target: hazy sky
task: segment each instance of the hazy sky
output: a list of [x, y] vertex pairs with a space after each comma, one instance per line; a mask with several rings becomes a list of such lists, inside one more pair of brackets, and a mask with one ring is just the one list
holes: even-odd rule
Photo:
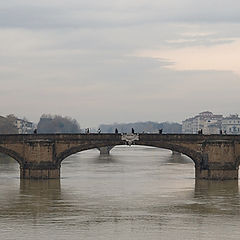
[[37, 122], [42, 113], [58, 114], [76, 118], [82, 127], [95, 126], [101, 123], [144, 121], [181, 121], [202, 111], [208, 110], [222, 114], [240, 113], [240, 2], [236, 0], [122, 0], [115, 1], [105, 0], [43, 0], [39, 1], [27, 0], [9, 0], [0, 2], [0, 115], [15, 113], [18, 117], [26, 116], [29, 120]]

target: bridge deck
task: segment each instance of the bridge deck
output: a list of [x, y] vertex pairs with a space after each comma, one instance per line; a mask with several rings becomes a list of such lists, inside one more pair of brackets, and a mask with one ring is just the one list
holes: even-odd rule
[[[35, 140], [39, 140], [66, 141], [70, 140], [74, 141], [89, 140], [97, 140], [95, 141], [104, 140], [121, 140], [121, 134], [112, 134], [106, 133], [96, 134], [93, 133], [89, 134], [8, 134], [0, 135], [0, 143], [13, 142], [21, 142]], [[193, 142], [204, 141], [208, 140], [209, 141], [213, 140], [216, 141], [240, 141], [240, 135], [208, 135], [186, 134], [151, 134], [153, 133], [147, 134], [143, 134], [139, 134], [139, 139], [143, 141], [185, 141], [189, 141]]]

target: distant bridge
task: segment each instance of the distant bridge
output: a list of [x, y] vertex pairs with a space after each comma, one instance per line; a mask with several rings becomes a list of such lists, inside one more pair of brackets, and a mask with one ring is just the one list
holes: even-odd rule
[[203, 135], [181, 134], [143, 134], [127, 137], [120, 134], [34, 134], [30, 135], [0, 135], [0, 152], [10, 156], [16, 160], [20, 166], [20, 178], [34, 178], [41, 179], [60, 178], [60, 172], [61, 162], [66, 158], [71, 155], [84, 150], [109, 146], [123, 145], [130, 141], [137, 145], [143, 145], [167, 149], [185, 154], [192, 159], [195, 165], [195, 177], [199, 179], [217, 180], [238, 179], [238, 170], [240, 162], [240, 135]]

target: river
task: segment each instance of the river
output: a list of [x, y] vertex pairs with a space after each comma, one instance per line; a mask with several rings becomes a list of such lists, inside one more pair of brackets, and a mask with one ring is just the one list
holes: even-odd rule
[[97, 150], [85, 151], [71, 156], [64, 160], [62, 164], [60, 180], [20, 180], [18, 162], [4, 157], [0, 158], [0, 240], [31, 239], [38, 240], [42, 239], [75, 240], [79, 239], [110, 240], [114, 239], [128, 240], [183, 239], [196, 240], [227, 239], [240, 239], [240, 203], [238, 181], [194, 181], [194, 163], [185, 156], [173, 155], [170, 151], [156, 148], [135, 146], [131, 147], [119, 146], [114, 148], [109, 156], [100, 156]]

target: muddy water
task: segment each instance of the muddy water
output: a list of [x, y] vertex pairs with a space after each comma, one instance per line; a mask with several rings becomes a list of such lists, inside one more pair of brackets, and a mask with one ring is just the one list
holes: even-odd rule
[[0, 157], [0, 239], [56, 239], [60, 240], [71, 239], [134, 239], [139, 240], [154, 239], [205, 239], [240, 239], [240, 203], [238, 181], [217, 182], [195, 181], [194, 176], [194, 164], [188, 157], [174, 155], [169, 151], [155, 148], [143, 147], [125, 147], [120, 146], [113, 149], [110, 156], [100, 156], [97, 150], [86, 151], [71, 156], [63, 161], [60, 180], [50, 180], [40, 181], [20, 180], [18, 163], [5, 157]]

